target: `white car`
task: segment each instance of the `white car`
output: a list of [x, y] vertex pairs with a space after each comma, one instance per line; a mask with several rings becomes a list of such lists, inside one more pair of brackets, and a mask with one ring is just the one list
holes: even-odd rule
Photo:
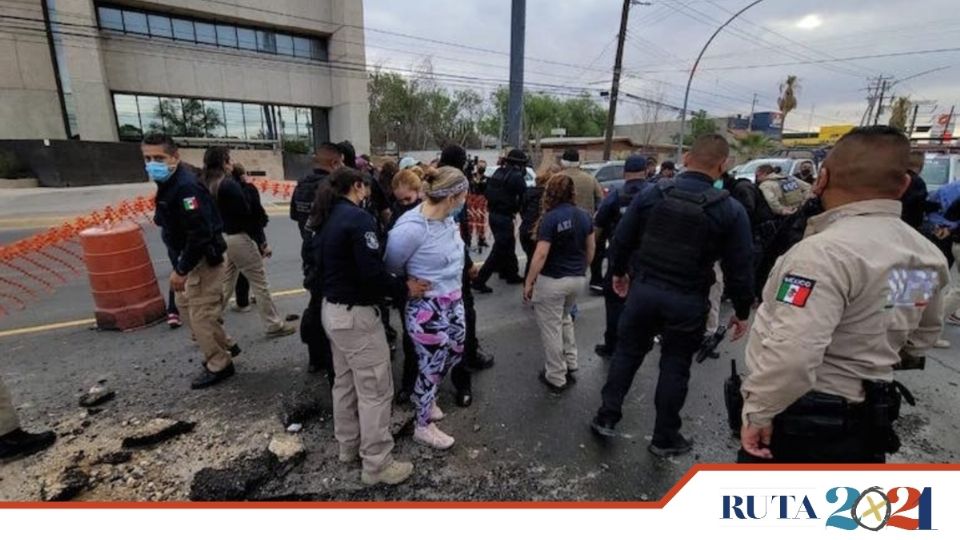
[[756, 170], [762, 165], [770, 165], [774, 167], [780, 167], [782, 174], [789, 177], [798, 174], [803, 163], [809, 163], [813, 168], [813, 174], [815, 179], [817, 174], [817, 169], [814, 162], [809, 159], [779, 158], [767, 158], [753, 160], [738, 166], [730, 170], [730, 174], [735, 178], [746, 178], [756, 183]]

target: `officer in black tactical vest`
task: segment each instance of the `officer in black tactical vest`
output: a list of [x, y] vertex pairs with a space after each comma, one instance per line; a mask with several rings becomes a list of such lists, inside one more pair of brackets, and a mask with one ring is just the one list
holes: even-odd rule
[[621, 408], [636, 372], [653, 345], [655, 336], [661, 335], [660, 373], [655, 396], [656, 420], [649, 451], [660, 457], [684, 454], [692, 449], [692, 443], [680, 433], [681, 423], [680, 413], [686, 397], [692, 359], [702, 340], [709, 306], [708, 293], [715, 280], [713, 265], [719, 260], [724, 273], [726, 291], [733, 301], [736, 314], [731, 318], [732, 340], [740, 339], [745, 333], [753, 296], [752, 240], [749, 220], [743, 207], [726, 192], [713, 187], [714, 181], [723, 174], [729, 151], [729, 144], [720, 135], [706, 135], [698, 138], [684, 158], [685, 172], [670, 180], [663, 181], [634, 198], [617, 229], [612, 242], [612, 279], [614, 291], [627, 301], [619, 322], [618, 343], [602, 393], [602, 405], [590, 425], [594, 432], [605, 437], [616, 436], [615, 426], [622, 416]]
[[[612, 190], [601, 203], [594, 220], [598, 238], [604, 238], [604, 243], [612, 237], [622, 217], [637, 194], [642, 192], [651, 185], [648, 181], [648, 160], [641, 156], [631, 156], [625, 161], [624, 172], [625, 183], [619, 188]], [[612, 357], [616, 348], [618, 323], [625, 301], [612, 290], [612, 264], [609, 264], [604, 279], [603, 288], [606, 316], [606, 329], [604, 335], [604, 343], [595, 346], [595, 353], [604, 358]], [[611, 260], [612, 254], [608, 247], [607, 258]]]
[[521, 207], [522, 198], [526, 190], [525, 171], [528, 161], [526, 154], [518, 149], [513, 149], [506, 158], [504, 166], [499, 168], [488, 181], [485, 193], [488, 203], [490, 229], [494, 236], [494, 245], [490, 253], [473, 284], [474, 290], [486, 294], [493, 290], [485, 284], [495, 271], [509, 284], [521, 284], [524, 280], [519, 274], [519, 263], [515, 252], [516, 246], [515, 218]]

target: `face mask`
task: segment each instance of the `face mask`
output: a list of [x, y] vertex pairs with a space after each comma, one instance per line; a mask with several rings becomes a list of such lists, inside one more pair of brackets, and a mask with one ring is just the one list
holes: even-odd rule
[[461, 222], [465, 215], [465, 201], [460, 203], [457, 207], [454, 208], [451, 214], [456, 222]]
[[713, 186], [717, 189], [723, 189], [724, 185], [724, 182], [722, 178], [714, 181]]
[[151, 161], [145, 165], [145, 169], [150, 179], [155, 182], [162, 183], [168, 180], [172, 174], [172, 172], [166, 163], [162, 162]]

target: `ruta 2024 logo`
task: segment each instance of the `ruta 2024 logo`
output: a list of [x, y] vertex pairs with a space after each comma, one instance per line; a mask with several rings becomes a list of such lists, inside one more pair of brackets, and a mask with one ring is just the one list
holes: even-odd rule
[[845, 530], [855, 530], [859, 528], [876, 531], [889, 527], [907, 530], [932, 530], [932, 490], [929, 486], [921, 489], [910, 487], [896, 487], [886, 490], [879, 487], [872, 487], [861, 491], [851, 487], [831, 487], [824, 494], [825, 503], [815, 506], [814, 501], [818, 499], [803, 495], [723, 495], [723, 507], [722, 520], [819, 520], [826, 516], [825, 526]]

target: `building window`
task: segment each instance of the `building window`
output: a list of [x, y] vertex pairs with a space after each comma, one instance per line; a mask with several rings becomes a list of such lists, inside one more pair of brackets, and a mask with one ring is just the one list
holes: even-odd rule
[[99, 25], [101, 29], [157, 38], [168, 39], [271, 54], [322, 61], [327, 61], [328, 42], [325, 37], [301, 36], [260, 28], [219, 23], [209, 20], [180, 17], [174, 18], [162, 13], [106, 4], [97, 4]]
[[153, 131], [163, 132], [176, 137], [205, 139], [232, 139], [240, 141], [267, 140], [277, 140], [282, 138], [284, 142], [295, 142], [300, 146], [311, 148], [320, 140], [325, 140], [328, 130], [327, 109], [296, 106], [282, 106], [269, 104], [188, 98], [151, 96], [116, 93], [113, 97], [118, 129], [121, 140], [139, 141], [145, 133]]

